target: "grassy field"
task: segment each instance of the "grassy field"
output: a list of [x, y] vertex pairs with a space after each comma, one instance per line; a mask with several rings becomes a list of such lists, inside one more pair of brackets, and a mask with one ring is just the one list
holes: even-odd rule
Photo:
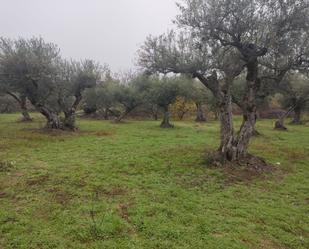
[[309, 249], [309, 126], [289, 126], [290, 132], [277, 132], [272, 129], [273, 120], [258, 121], [258, 130], [264, 134], [252, 141], [251, 152], [264, 157], [279, 168], [273, 172], [261, 175], [255, 175], [243, 170], [232, 171], [207, 165], [204, 158], [206, 152], [216, 148], [219, 140], [218, 123], [196, 124], [192, 122], [175, 122], [176, 129], [165, 130], [158, 127], [158, 122], [148, 121], [132, 121], [122, 124], [115, 124], [105, 121], [79, 120], [80, 129], [77, 133], [61, 132], [46, 133], [39, 129], [45, 123], [36, 115], [36, 122], [26, 124], [17, 122], [19, 115], [0, 115], [0, 249], [93, 248], [126, 248], [187, 249], [196, 248], [215, 249], [270, 248], [275, 249], [284, 248]]

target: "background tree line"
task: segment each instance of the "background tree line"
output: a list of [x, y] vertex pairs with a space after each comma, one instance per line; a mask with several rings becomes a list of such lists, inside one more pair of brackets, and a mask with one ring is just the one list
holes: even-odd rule
[[[6, 112], [15, 111], [19, 105], [24, 121], [32, 121], [28, 110], [29, 106], [34, 111], [38, 111], [44, 115], [47, 120], [47, 127], [58, 129], [76, 129], [75, 116], [78, 109], [83, 110], [87, 116], [109, 119], [119, 122], [132, 114], [144, 118], [162, 119], [161, 126], [166, 128], [173, 127], [169, 120], [171, 115], [180, 120], [187, 114], [194, 116], [196, 122], [207, 122], [206, 109], [217, 117], [218, 111], [215, 98], [211, 91], [203, 86], [199, 81], [185, 74], [171, 75], [166, 76], [161, 74], [149, 75], [142, 73], [113, 74], [106, 65], [102, 66], [90, 60], [86, 60], [78, 62], [72, 60], [68, 61], [61, 58], [59, 49], [55, 44], [47, 43], [41, 38], [11, 40], [2, 38], [1, 43], [1, 111]], [[262, 87], [259, 91], [259, 105], [261, 110], [268, 108], [275, 98], [287, 112], [279, 113], [277, 118], [281, 119], [289, 114], [294, 114], [293, 123], [301, 124], [301, 113], [308, 109], [308, 78], [305, 74], [299, 72], [289, 75], [279, 87], [273, 84]], [[241, 74], [232, 85], [232, 94], [234, 106], [241, 110], [241, 98], [245, 92], [246, 84], [245, 74]]]

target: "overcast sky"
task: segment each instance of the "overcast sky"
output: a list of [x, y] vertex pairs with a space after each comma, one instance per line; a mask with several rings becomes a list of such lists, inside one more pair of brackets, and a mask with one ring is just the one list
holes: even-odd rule
[[86, 58], [94, 59], [100, 62], [109, 64], [113, 71], [126, 70], [134, 67], [134, 61], [136, 57], [136, 52], [138, 48], [149, 34], [160, 34], [173, 27], [172, 22], [177, 13], [176, 0], [0, 0], [0, 36], [12, 38], [21, 37], [41, 36], [47, 41], [58, 44], [64, 57], [77, 59]]

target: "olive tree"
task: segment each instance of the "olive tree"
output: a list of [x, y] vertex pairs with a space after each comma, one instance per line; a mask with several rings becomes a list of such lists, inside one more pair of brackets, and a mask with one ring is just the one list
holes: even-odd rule
[[210, 93], [200, 82], [185, 75], [181, 75], [178, 79], [178, 89], [179, 91], [177, 101], [182, 100], [180, 103], [181, 104], [179, 110], [179, 117], [182, 121], [182, 117], [189, 111], [193, 111], [196, 107], [196, 117], [195, 122], [206, 122], [207, 120], [205, 113], [205, 106], [209, 100]]
[[162, 111], [160, 107], [158, 105], [157, 100], [153, 95], [152, 93], [154, 92], [157, 86], [159, 81], [161, 80], [159, 76], [157, 75], [146, 75], [145, 73], [144, 77], [144, 81], [147, 85], [147, 88], [144, 88], [144, 101], [143, 105], [148, 115], [156, 121], [158, 120], [160, 115]]
[[[32, 121], [32, 119], [28, 111], [27, 104], [27, 99], [26, 94], [21, 91], [19, 91], [18, 85], [14, 84], [15, 81], [9, 80], [9, 76], [5, 71], [5, 67], [0, 67], [0, 94], [5, 95], [7, 95], [11, 97], [17, 102], [20, 107], [21, 112], [23, 117], [22, 121]], [[1, 43], [2, 47], [6, 41], [2, 39]], [[4, 57], [1, 58], [4, 59]], [[2, 56], [4, 55], [3, 53]]]
[[291, 124], [295, 124], [297, 125], [301, 124], [301, 115], [303, 111], [308, 110], [309, 96], [309, 78], [302, 74], [299, 73], [295, 74], [291, 74], [284, 80], [280, 86], [279, 91], [282, 95], [281, 102], [283, 108], [288, 109], [283, 115], [279, 117], [275, 124], [275, 129], [280, 130], [287, 130], [284, 124], [284, 120], [289, 114], [294, 113], [293, 118]]
[[76, 127], [76, 112], [82, 100], [83, 96], [83, 92], [87, 89], [95, 87], [98, 81], [102, 80], [103, 72], [102, 67], [97, 63], [91, 60], [85, 60], [80, 62], [70, 61], [63, 61], [58, 64], [58, 73], [57, 84], [58, 84], [56, 89], [57, 93], [57, 102], [60, 108], [64, 115], [63, 124], [63, 128], [74, 130]]
[[170, 77], [172, 78], [166, 77], [160, 78], [158, 77], [156, 81], [154, 81], [151, 88], [148, 92], [148, 100], [156, 104], [159, 108], [163, 110], [163, 119], [160, 126], [162, 128], [170, 128], [174, 127], [170, 122], [170, 111], [169, 109], [171, 104], [173, 104], [176, 100], [176, 99], [179, 94], [179, 88], [178, 86], [179, 82], [179, 78], [175, 77]]
[[[279, 83], [288, 71], [305, 63], [305, 54], [297, 40], [303, 38], [308, 30], [308, 1], [248, 0], [185, 0], [183, 4], [179, 4], [180, 13], [175, 21], [180, 29], [178, 35], [173, 32], [157, 37], [149, 37], [139, 51], [139, 64], [146, 70], [150, 72], [171, 73], [184, 73], [200, 80], [215, 96], [221, 124], [221, 143], [215, 158], [222, 162], [240, 160], [248, 158], [248, 149], [251, 137], [256, 123], [257, 99], [257, 94], [262, 82], [275, 78], [275, 82]], [[235, 133], [233, 124], [231, 87], [234, 80], [242, 73], [246, 73], [246, 83], [244, 95], [241, 101], [243, 116], [243, 121], [239, 131]], [[289, 62], [277, 63], [278, 67], [273, 67], [273, 62], [293, 57]], [[262, 60], [268, 74], [264, 77], [261, 73]], [[281, 48], [284, 43], [285, 49]], [[288, 69], [283, 67], [289, 65]]]
[[[59, 49], [55, 44], [46, 42], [41, 38], [21, 39], [13, 40], [1, 38], [0, 43], [0, 62], [1, 82], [7, 82], [8, 89], [18, 93], [21, 99], [28, 99], [38, 112], [45, 116], [47, 120], [46, 127], [54, 129], [75, 129], [75, 113], [82, 99], [82, 95], [85, 89], [95, 86], [97, 81], [101, 79], [102, 75], [102, 69], [100, 65], [90, 60], [80, 61], [82, 62], [66, 61], [61, 58]], [[61, 119], [61, 113], [65, 115]]]
[[122, 106], [121, 114], [115, 119], [116, 122], [120, 122], [122, 120], [130, 113], [139, 106], [140, 106], [145, 103], [145, 97], [147, 86], [145, 77], [141, 75], [132, 75], [126, 80], [127, 81], [120, 84], [119, 84], [118, 88], [115, 89], [114, 94], [114, 100]]
[[192, 101], [195, 103], [196, 107], [196, 116], [195, 121], [198, 122], [206, 122], [207, 120], [207, 118], [205, 114], [204, 106], [207, 105], [208, 105], [209, 108], [211, 104], [212, 95], [210, 91], [206, 88], [200, 83], [200, 82], [196, 81], [191, 82], [193, 83], [191, 91]]
[[118, 87], [119, 83], [115, 80], [109, 79], [109, 80], [101, 82], [95, 87], [86, 90], [84, 96], [85, 94], [84, 101], [84, 105], [83, 109], [86, 114], [92, 114], [96, 113], [100, 116], [104, 116], [102, 117], [107, 120], [112, 116], [115, 116], [116, 114], [114, 110], [117, 106], [117, 102], [115, 98], [114, 99], [114, 94]]
[[59, 110], [57, 107], [57, 102], [54, 94], [57, 87], [57, 65], [60, 59], [58, 47], [54, 44], [44, 42], [43, 38], [32, 38], [28, 40], [22, 38], [15, 40], [1, 38], [0, 43], [0, 68], [2, 81], [6, 82], [17, 92], [23, 96], [27, 97], [36, 110], [45, 116], [47, 120], [47, 127], [52, 128], [60, 128], [61, 124], [59, 116]]

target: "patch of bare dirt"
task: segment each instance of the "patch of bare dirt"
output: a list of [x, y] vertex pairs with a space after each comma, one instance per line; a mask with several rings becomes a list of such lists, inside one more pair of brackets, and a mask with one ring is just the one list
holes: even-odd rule
[[223, 169], [222, 169], [227, 178], [228, 182], [246, 182], [251, 181], [255, 179], [262, 178], [262, 179], [266, 177], [273, 172], [278, 170], [277, 168], [270, 164], [269, 164], [263, 159], [257, 157], [251, 156], [249, 156], [249, 157], [238, 162], [233, 164], [231, 163], [224, 165]]
[[253, 155], [249, 155], [241, 160], [234, 162], [229, 162], [227, 161], [223, 163], [216, 160], [218, 154], [207, 154], [207, 163], [211, 165], [218, 168], [223, 172], [227, 179], [227, 181], [231, 183], [236, 182], [248, 182], [258, 178], [264, 178], [268, 176], [274, 172], [279, 170], [278, 168], [268, 163], [262, 158]]

